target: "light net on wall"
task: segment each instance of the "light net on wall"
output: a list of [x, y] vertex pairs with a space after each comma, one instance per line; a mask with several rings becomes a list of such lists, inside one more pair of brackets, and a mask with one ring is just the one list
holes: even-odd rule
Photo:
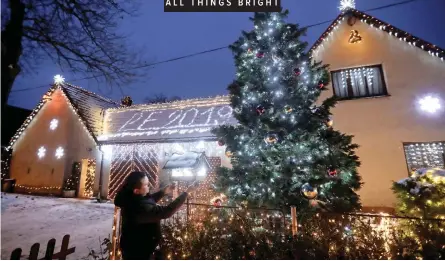
[[140, 144], [136, 145], [115, 145], [113, 148], [113, 153], [111, 161], [110, 177], [109, 184], [108, 198], [113, 199], [118, 190], [127, 176], [134, 171], [141, 171], [148, 174], [149, 182], [151, 188], [156, 188], [158, 184], [158, 172], [159, 168], [158, 163], [158, 157], [156, 147], [150, 144]]
[[409, 170], [412, 171], [416, 169], [423, 168], [433, 168], [437, 167], [441, 168], [445, 168], [445, 161], [444, 157], [445, 149], [445, 142], [433, 142], [429, 143], [416, 143], [404, 144], [405, 154]]

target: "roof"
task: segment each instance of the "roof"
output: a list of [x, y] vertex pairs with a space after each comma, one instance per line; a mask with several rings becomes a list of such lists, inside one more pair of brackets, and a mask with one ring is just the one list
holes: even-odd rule
[[443, 61], [445, 57], [445, 50], [437, 46], [396, 27], [392, 25], [374, 17], [363, 12], [351, 8], [346, 11], [340, 14], [325, 31], [318, 39], [314, 44], [309, 51], [309, 53], [316, 52], [317, 48], [322, 44], [344, 19], [352, 16], [373, 27], [377, 28], [406, 42], [411, 45], [413, 45], [427, 52], [434, 57], [437, 57]]
[[89, 131], [94, 137], [98, 137], [102, 133], [103, 123], [103, 116], [106, 109], [115, 107], [119, 106], [119, 104], [109, 99], [100, 96], [92, 92], [86, 90], [79, 87], [64, 83], [62, 86], [62, 89], [73, 107], [77, 109], [77, 112]]
[[49, 99], [48, 98], [57, 90], [61, 90], [69, 104], [80, 119], [81, 122], [97, 145], [97, 137], [102, 131], [102, 126], [103, 116], [106, 109], [119, 106], [119, 104], [111, 100], [105, 98], [81, 88], [67, 83], [59, 84], [55, 84], [50, 88], [35, 108], [30, 113], [12, 137], [7, 148], [9, 151], [23, 132], [32, 121]]

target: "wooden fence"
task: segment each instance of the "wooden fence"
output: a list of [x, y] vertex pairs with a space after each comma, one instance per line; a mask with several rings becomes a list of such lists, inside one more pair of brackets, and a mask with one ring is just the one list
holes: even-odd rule
[[[65, 235], [62, 240], [62, 243], [60, 252], [54, 253], [56, 243], [56, 239], [51, 239], [48, 241], [44, 257], [39, 260], [53, 260], [57, 259], [62, 260], [66, 260], [67, 256], [75, 252], [75, 247], [68, 248], [69, 243], [70, 235]], [[40, 247], [40, 243], [36, 243], [31, 246], [29, 256], [25, 259], [34, 260], [38, 260], [38, 256]], [[13, 251], [12, 251], [10, 259], [13, 260], [20, 260], [22, 256], [22, 248], [17, 248]]]

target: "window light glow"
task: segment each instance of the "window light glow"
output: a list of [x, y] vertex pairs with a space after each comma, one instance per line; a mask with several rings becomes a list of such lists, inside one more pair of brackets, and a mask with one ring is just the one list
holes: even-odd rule
[[432, 95], [428, 95], [419, 100], [419, 105], [421, 110], [430, 113], [436, 113], [440, 108], [441, 110], [441, 106], [439, 98], [431, 96]]
[[43, 146], [39, 148], [37, 154], [39, 158], [43, 158], [45, 156], [46, 152], [45, 146], [44, 148]]
[[50, 128], [51, 130], [55, 130], [58, 126], [58, 120], [56, 119], [52, 119], [54, 120], [51, 120], [50, 124]]
[[55, 157], [58, 159], [62, 158], [64, 155], [64, 149], [62, 147], [58, 147], [55, 154]]

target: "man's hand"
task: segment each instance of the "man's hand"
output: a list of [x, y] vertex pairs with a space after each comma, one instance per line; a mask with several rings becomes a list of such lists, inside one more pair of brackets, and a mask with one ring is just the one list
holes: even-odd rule
[[189, 194], [193, 193], [198, 187], [199, 186], [199, 182], [197, 181], [196, 181], [190, 185], [187, 189], [186, 192]]
[[171, 194], [174, 190], [175, 188], [175, 184], [171, 184], [165, 187], [164, 188], [163, 190], [164, 194]]

